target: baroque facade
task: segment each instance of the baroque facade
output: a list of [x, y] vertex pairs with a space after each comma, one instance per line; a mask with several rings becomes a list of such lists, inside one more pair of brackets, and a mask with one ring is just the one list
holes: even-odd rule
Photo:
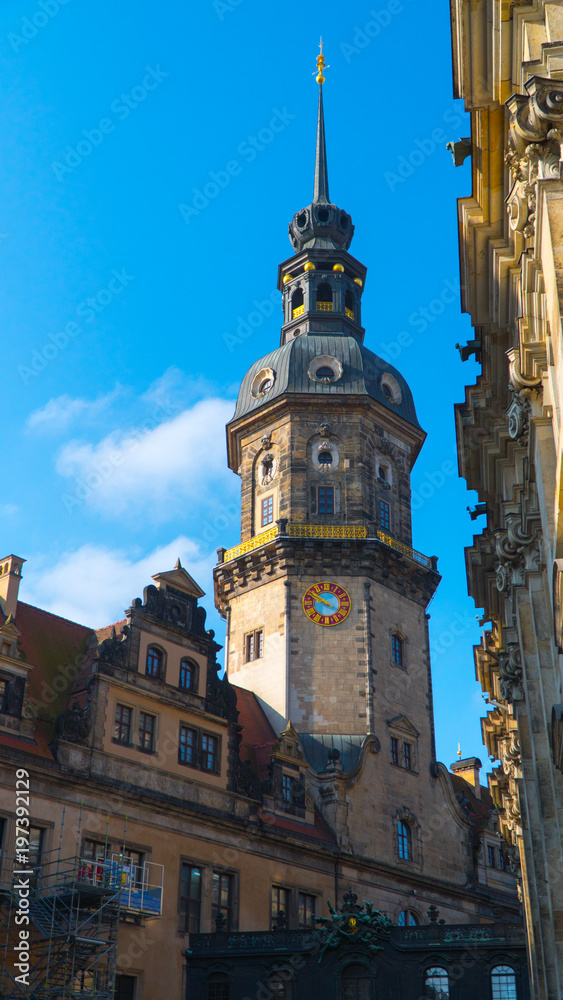
[[[220, 677], [215, 636], [206, 627], [201, 588], [181, 565], [157, 574], [119, 622], [96, 631], [27, 605], [19, 596], [23, 560], [13, 555], [0, 560], [0, 759], [1, 908], [6, 962], [0, 987], [2, 997], [158, 1000], [162, 995], [200, 1000], [300, 1000], [320, 992], [335, 1000], [372, 1000], [383, 991], [395, 1000], [417, 1000], [421, 995], [466, 1000], [478, 985], [492, 999], [528, 1000], [524, 942], [513, 861], [500, 834], [492, 795], [480, 784], [480, 760], [470, 757], [447, 768], [436, 760], [427, 607], [440, 579], [436, 560], [412, 548], [410, 472], [425, 439], [405, 378], [365, 347], [360, 308], [367, 269], [348, 252], [354, 229], [350, 216], [329, 199], [320, 56], [314, 197], [288, 227], [294, 253], [278, 269], [284, 311], [280, 346], [257, 361], [243, 378], [234, 416], [227, 429], [229, 466], [241, 479], [241, 542], [230, 550], [220, 549], [214, 575], [216, 605], [226, 620], [225, 677]], [[29, 871], [30, 960], [24, 986], [15, 959], [18, 864]], [[28, 787], [23, 811], [14, 816], [14, 772]]]
[[552, 1000], [563, 997], [563, 626], [563, 590], [561, 477], [563, 468], [562, 411], [561, 271], [563, 192], [561, 173], [563, 109], [563, 3], [541, 0], [525, 3], [503, 0], [474, 3], [452, 0], [455, 95], [464, 99], [471, 116], [471, 144], [473, 193], [459, 202], [462, 308], [470, 314], [475, 331], [471, 346], [483, 370], [456, 409], [460, 471], [479, 498], [487, 524], [466, 551], [469, 588], [487, 626], [475, 654], [476, 672], [492, 708], [483, 722], [484, 740], [498, 765], [489, 781], [504, 835], [520, 858], [533, 997]]

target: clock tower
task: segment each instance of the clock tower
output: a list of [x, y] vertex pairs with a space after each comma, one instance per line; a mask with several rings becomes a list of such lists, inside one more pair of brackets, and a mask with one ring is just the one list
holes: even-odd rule
[[220, 550], [215, 575], [216, 604], [227, 620], [226, 669], [232, 683], [255, 692], [277, 733], [291, 721], [299, 735], [315, 738], [380, 736], [389, 725], [406, 726], [418, 767], [435, 759], [426, 607], [439, 581], [435, 560], [412, 548], [410, 473], [426, 436], [417, 419], [411, 391], [401, 373], [365, 347], [361, 311], [367, 268], [348, 251], [355, 231], [349, 214], [330, 200], [323, 109], [324, 57], [318, 59], [319, 100], [313, 200], [294, 215], [288, 230], [294, 253], [278, 267], [278, 286], [284, 297], [280, 346], [255, 362], [243, 378], [235, 413], [227, 428], [229, 466], [241, 479], [241, 543], [230, 550]]

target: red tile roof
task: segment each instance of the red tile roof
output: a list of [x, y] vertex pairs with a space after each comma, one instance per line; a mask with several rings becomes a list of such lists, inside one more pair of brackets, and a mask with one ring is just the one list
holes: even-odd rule
[[277, 736], [254, 693], [243, 688], [233, 685], [237, 695], [237, 706], [239, 713], [239, 723], [243, 728], [240, 749], [240, 755], [242, 762], [249, 761], [261, 780], [265, 780], [268, 774], [268, 768], [273, 744], [277, 741]]
[[35, 725], [35, 738], [29, 738], [17, 735], [12, 735], [5, 733], [0, 733], [0, 746], [47, 759], [53, 760], [54, 758], [49, 746], [49, 739], [47, 727], [38, 721]]
[[95, 635], [92, 629], [22, 602], [18, 602], [15, 621], [22, 634], [21, 645], [28, 663], [38, 668], [30, 672], [28, 696], [35, 704], [38, 716], [53, 718], [68, 704], [72, 691], [83, 688], [90, 673], [94, 650]]

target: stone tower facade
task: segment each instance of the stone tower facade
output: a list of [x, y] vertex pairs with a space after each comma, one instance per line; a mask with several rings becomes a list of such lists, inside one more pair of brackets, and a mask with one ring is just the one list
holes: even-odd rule
[[418, 423], [410, 389], [401, 375], [365, 347], [360, 308], [367, 269], [348, 252], [354, 229], [350, 216], [329, 199], [321, 83], [319, 101], [314, 197], [312, 203], [295, 214], [288, 231], [295, 253], [280, 265], [278, 285], [283, 294], [283, 322], [279, 347], [253, 364], [243, 380], [234, 417], [228, 426], [229, 465], [242, 479], [241, 545], [222, 555], [216, 574], [217, 604], [228, 619], [227, 673], [232, 682], [255, 691], [278, 732], [290, 719], [300, 733], [362, 735], [380, 733], [392, 716], [414, 717], [418, 759], [428, 767], [434, 754], [426, 608], [439, 580], [435, 561], [412, 550], [410, 472], [426, 436]]

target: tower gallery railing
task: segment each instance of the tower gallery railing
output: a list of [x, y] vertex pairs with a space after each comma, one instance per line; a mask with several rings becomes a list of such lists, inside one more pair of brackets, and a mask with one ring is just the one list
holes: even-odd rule
[[[238, 558], [272, 541], [279, 536], [305, 538], [368, 539], [368, 527], [359, 525], [316, 525], [296, 523], [286, 523], [285, 530], [280, 530], [277, 524], [265, 531], [242, 543], [223, 552], [223, 562], [228, 562]], [[380, 530], [376, 529], [374, 537], [387, 546], [415, 561], [426, 568], [431, 569], [436, 569], [434, 557], [428, 557], [388, 534]]]

